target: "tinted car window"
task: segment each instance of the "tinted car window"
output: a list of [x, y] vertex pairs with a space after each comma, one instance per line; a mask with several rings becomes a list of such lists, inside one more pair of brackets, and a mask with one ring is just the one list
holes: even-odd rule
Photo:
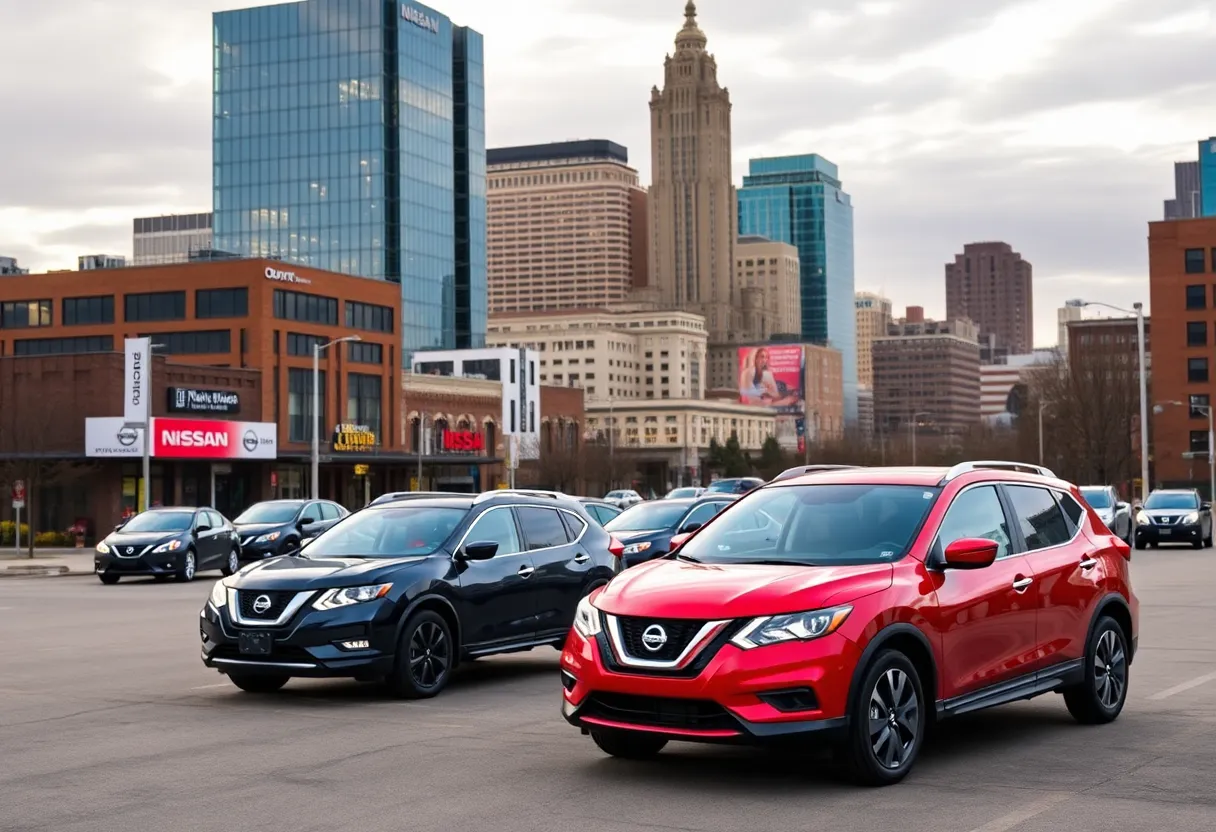
[[322, 518], [325, 520], [336, 520], [341, 518], [341, 510], [336, 504], [328, 503], [324, 503], [322, 506]]
[[465, 539], [465, 543], [498, 542], [497, 555], [510, 555], [523, 551], [514, 517], [509, 508], [495, 508], [487, 511], [476, 520]]
[[723, 504], [719, 503], [707, 503], [696, 507], [681, 521], [681, 529], [691, 524], [698, 524], [703, 525], [709, 522], [716, 514], [720, 509]]
[[1096, 509], [1110, 508], [1113, 504], [1111, 501], [1109, 491], [1104, 489], [1083, 489], [1082, 494], [1089, 505]]
[[222, 515], [215, 511], [209, 510], [207, 513], [207, 522], [214, 529], [221, 529], [226, 527], [226, 522]]
[[587, 506], [589, 511], [602, 525], [606, 524], [619, 515], [622, 512], [610, 508], [606, 506], [596, 505]]
[[1011, 538], [1007, 519], [995, 487], [984, 486], [969, 489], [958, 495], [951, 504], [940, 526], [937, 539], [942, 551], [956, 540], [968, 538], [988, 539], [998, 543], [997, 559], [1007, 557], [1011, 551]]
[[584, 520], [572, 514], [564, 512], [559, 512], [560, 517], [566, 525], [569, 541], [577, 540], [586, 528], [587, 524]]
[[320, 505], [316, 503], [311, 503], [301, 512], [301, 520], [306, 521], [317, 522], [322, 518]]
[[687, 510], [687, 505], [672, 501], [657, 501], [657, 502], [638, 504], [613, 519], [606, 527], [609, 531], [653, 531], [674, 528]]
[[376, 557], [399, 557], [428, 555], [436, 552], [451, 535], [468, 513], [465, 509], [414, 506], [393, 507], [366, 511], [330, 528], [314, 540], [305, 551], [309, 558], [333, 556]]
[[146, 511], [131, 518], [123, 528], [121, 532], [161, 532], [184, 531], [191, 529], [194, 517], [194, 513], [190, 511]]
[[288, 523], [295, 517], [300, 507], [298, 503], [266, 502], [252, 506], [237, 517], [235, 522], [240, 524], [269, 523]]
[[1007, 491], [1010, 497], [1028, 549], [1033, 550], [1059, 545], [1066, 542], [1072, 537], [1072, 533], [1059, 506], [1049, 490], [1029, 486], [1009, 485]]
[[1084, 513], [1084, 509], [1071, 495], [1059, 493], [1055, 493], [1060, 505], [1071, 524], [1074, 529], [1079, 528], [1082, 524], [1082, 517]]
[[534, 550], [568, 544], [567, 530], [558, 512], [554, 509], [531, 507], [517, 507], [517, 512], [528, 550]]
[[1194, 493], [1166, 493], [1158, 492], [1149, 495], [1144, 508], [1153, 510], [1160, 509], [1186, 509], [1195, 510], [1199, 508], [1199, 501]]

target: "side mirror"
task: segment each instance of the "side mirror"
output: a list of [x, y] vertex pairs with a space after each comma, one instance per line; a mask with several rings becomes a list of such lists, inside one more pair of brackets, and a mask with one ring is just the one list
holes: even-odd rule
[[1202, 510], [1210, 511], [1213, 505], [1209, 502], [1204, 502], [1200, 505]]
[[314, 524], [318, 521], [310, 516], [306, 516], [300, 520], [298, 525], [301, 527]]
[[681, 535], [689, 535], [701, 528], [704, 524], [697, 522], [693, 522], [687, 524], [680, 529]]
[[686, 532], [673, 536], [669, 545], [669, 553], [675, 551], [687, 541], [691, 535], [691, 532]]
[[946, 547], [944, 554], [944, 564], [947, 569], [979, 569], [988, 567], [995, 561], [999, 546], [996, 541], [978, 538], [963, 538], [953, 542]]
[[464, 548], [462, 555], [463, 560], [478, 561], [482, 561], [492, 559], [497, 553], [499, 546], [498, 542], [486, 541], [480, 541], [467, 544]]
[[201, 524], [195, 529], [196, 534], [200, 534], [211, 531], [212, 527], [206, 524]]
[[1125, 502], [1120, 502], [1116, 504], [1116, 510], [1121, 512], [1130, 509], [1130, 505]]

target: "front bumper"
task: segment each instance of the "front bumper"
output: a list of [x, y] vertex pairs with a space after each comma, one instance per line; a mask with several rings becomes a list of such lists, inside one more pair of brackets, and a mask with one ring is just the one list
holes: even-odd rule
[[[642, 675], [644, 671], [623, 670], [616, 662], [606, 636], [589, 640], [572, 631], [561, 658], [564, 719], [585, 732], [599, 728], [662, 734], [676, 740], [708, 743], [763, 744], [813, 736], [828, 741], [837, 737], [847, 725], [847, 703], [853, 668], [861, 652], [841, 634], [810, 642], [776, 645], [745, 651], [728, 644], [705, 648], [713, 657], [692, 662], [690, 668], [704, 667], [694, 675]], [[606, 650], [614, 670], [602, 658]]]
[[94, 571], [98, 574], [125, 576], [134, 576], [175, 575], [184, 568], [185, 549], [179, 549], [175, 551], [158, 554], [150, 553], [135, 557], [120, 557], [111, 552], [105, 554], [94, 551]]
[[1201, 541], [1203, 534], [1201, 523], [1194, 524], [1156, 525], [1137, 525], [1135, 534], [1138, 541], [1146, 543], [1193, 543]]
[[280, 538], [274, 541], [257, 543], [255, 538], [248, 543], [240, 545], [240, 560], [245, 561], [251, 561], [264, 559], [277, 556], [284, 541]]
[[[321, 611], [312, 609], [310, 600], [281, 627], [235, 622], [227, 605], [218, 609], [208, 601], [200, 615], [201, 658], [205, 666], [226, 673], [234, 672], [320, 678], [341, 677], [367, 679], [381, 678], [392, 671], [396, 655], [397, 629], [394, 625], [393, 604], [386, 600], [357, 605], [344, 609]], [[271, 636], [270, 654], [249, 655], [241, 652], [241, 633], [265, 633]], [[342, 646], [343, 642], [368, 641], [368, 647], [352, 649]]]

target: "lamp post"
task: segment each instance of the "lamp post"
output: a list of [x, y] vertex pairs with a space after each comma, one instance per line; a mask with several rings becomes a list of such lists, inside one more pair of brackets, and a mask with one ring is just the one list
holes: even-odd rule
[[914, 468], [917, 464], [917, 434], [918, 420], [924, 417], [933, 415], [928, 412], [918, 412], [911, 415], [911, 421], [912, 455], [912, 464]]
[[[420, 492], [424, 489], [422, 485], [423, 479], [423, 456], [425, 445], [425, 432], [426, 416], [424, 412], [420, 410], [419, 413], [417, 446], [417, 491]], [[510, 441], [509, 435], [507, 441], [508, 445]]]
[[323, 343], [313, 342], [312, 407], [311, 475], [311, 493], [313, 501], [320, 499], [319, 487], [320, 407], [319, 376], [319, 368], [320, 354], [333, 345], [348, 342], [362, 341], [359, 335], [350, 335]]
[[1164, 402], [1154, 407], [1154, 414], [1160, 414], [1164, 409], [1164, 405], [1187, 407], [1192, 411], [1198, 411], [1206, 414], [1209, 423], [1207, 456], [1209, 461], [1209, 503], [1216, 498], [1216, 446], [1214, 442], [1216, 438], [1216, 427], [1214, 427], [1214, 418], [1213, 407], [1209, 405], [1188, 404], [1181, 401], [1174, 400]]
[[1140, 407], [1141, 493], [1142, 505], [1147, 501], [1149, 489], [1149, 454], [1146, 352], [1145, 327], [1143, 303], [1139, 302], [1133, 304], [1133, 311], [1102, 302], [1087, 301], [1082, 299], [1074, 299], [1066, 302], [1066, 306], [1072, 308], [1084, 308], [1090, 306], [1098, 306], [1126, 314], [1135, 315], [1137, 323]]
[[1044, 401], [1040, 400], [1038, 410], [1038, 433], [1039, 455], [1039, 465], [1044, 467], [1044, 432], [1043, 415], [1048, 403]]
[[608, 404], [609, 408], [608, 413], [609, 467], [609, 492], [615, 489], [615, 443], [614, 439], [615, 429], [614, 404], [614, 399], [610, 393]]

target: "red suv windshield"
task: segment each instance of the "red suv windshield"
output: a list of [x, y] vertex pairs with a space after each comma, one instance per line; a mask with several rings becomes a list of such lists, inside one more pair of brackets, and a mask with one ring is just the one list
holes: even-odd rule
[[729, 509], [679, 550], [680, 557], [705, 563], [777, 563], [813, 566], [852, 565], [891, 562], [904, 556], [941, 490], [922, 486], [871, 484], [810, 485], [770, 488], [752, 494]]

